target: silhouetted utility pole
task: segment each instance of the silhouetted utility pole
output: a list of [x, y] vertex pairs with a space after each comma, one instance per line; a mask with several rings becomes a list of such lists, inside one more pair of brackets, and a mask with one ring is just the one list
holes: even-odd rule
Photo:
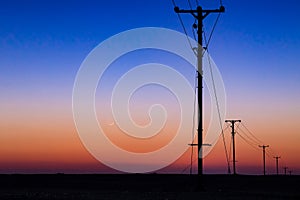
[[282, 157], [279, 156], [275, 156], [274, 158], [276, 159], [276, 174], [279, 175], [278, 164], [278, 159]]
[[[203, 31], [203, 20], [211, 13], [218, 13], [225, 12], [225, 7], [221, 5], [219, 9], [211, 10], [205, 10], [200, 6], [198, 6], [196, 10], [182, 10], [178, 8], [180, 7], [175, 7], [174, 10], [177, 13], [188, 13], [193, 15], [194, 17], [198, 22], [198, 46], [197, 50], [198, 70], [198, 100], [199, 112], [198, 133], [198, 173], [199, 177], [203, 174], [203, 170], [202, 149], [203, 126], [202, 105], [202, 93], [203, 83], [202, 78], [203, 80], [202, 74], [203, 74], [202, 70], [202, 66], [203, 46], [202, 48], [203, 43], [203, 39], [202, 35]], [[200, 182], [200, 177], [199, 180]]]
[[263, 150], [263, 170], [264, 176], [266, 174], [265, 165], [265, 148], [270, 146], [268, 145], [261, 145], [263, 146], [259, 145], [259, 148], [260, 146]]
[[284, 174], [287, 175], [287, 171], [288, 167], [283, 167], [284, 171]]
[[236, 167], [235, 163], [236, 165], [235, 150], [235, 128], [234, 124], [237, 122], [241, 122], [241, 120], [225, 120], [226, 124], [227, 122], [231, 123], [232, 133], [231, 131], [232, 137], [232, 146], [233, 150], [232, 148], [233, 152], [232, 150], [233, 156], [233, 173], [235, 176], [236, 172]]
[[289, 175], [292, 175], [292, 170], [287, 171], [289, 172]]

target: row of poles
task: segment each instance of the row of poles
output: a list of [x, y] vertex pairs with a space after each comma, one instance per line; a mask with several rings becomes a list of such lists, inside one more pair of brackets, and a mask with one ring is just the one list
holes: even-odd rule
[[[225, 8], [221, 3], [220, 9], [208, 10], [202, 9], [201, 6], [197, 6], [197, 9], [183, 10], [176, 6], [174, 0], [172, 0], [174, 6], [174, 10], [178, 15], [181, 21], [179, 14], [191, 14], [195, 19], [199, 23], [195, 24], [194, 28], [197, 28], [198, 38], [197, 58], [198, 62], [198, 72], [197, 70], [198, 76], [198, 104], [199, 108], [198, 137], [198, 144], [194, 144], [194, 146], [197, 146], [199, 154], [198, 157], [198, 180], [200, 188], [202, 184], [203, 166], [203, 162], [201, 152], [203, 145], [203, 117], [202, 108], [203, 90], [202, 92], [203, 85], [203, 81], [202, 72], [203, 68], [202, 63], [203, 49], [202, 44], [203, 46], [203, 21], [209, 14], [214, 13], [221, 13], [225, 12]], [[234, 128], [235, 123], [242, 121], [240, 120], [226, 120], [226, 122], [231, 123], [232, 132], [233, 152], [233, 173], [236, 174], [235, 157], [235, 144], [234, 137], [235, 133]], [[265, 165], [265, 149], [270, 146], [266, 145], [259, 145], [263, 150], [263, 157], [264, 175], [266, 174]], [[278, 173], [278, 160], [280, 157], [276, 156], [276, 163], [277, 175]], [[285, 167], [285, 175], [287, 169]], [[185, 33], [187, 35], [186, 30]], [[198, 5], [198, 1], [197, 4]]]
[[[236, 170], [236, 163], [235, 146], [235, 133], [236, 135], [235, 128], [235, 124], [239, 122], [240, 124], [241, 120], [237, 120], [235, 119], [233, 120], [225, 120], [226, 123], [230, 123], [232, 138], [232, 147], [233, 165], [233, 174], [237, 175]], [[262, 148], [263, 162], [263, 174], [266, 175], [266, 148], [270, 147], [268, 146], [270, 145], [259, 145], [260, 148]], [[273, 157], [276, 161], [276, 174], [279, 175], [279, 159], [282, 157], [278, 156], [275, 156]], [[287, 171], [288, 167], [284, 166], [286, 167], [283, 167], [284, 171], [284, 174], [287, 175]], [[292, 171], [290, 170], [288, 172], [291, 176]], [[230, 171], [229, 172], [230, 174]]]

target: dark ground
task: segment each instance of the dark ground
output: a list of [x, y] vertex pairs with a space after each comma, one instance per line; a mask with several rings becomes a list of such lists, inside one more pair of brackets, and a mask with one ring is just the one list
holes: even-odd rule
[[82, 199], [86, 200], [95, 199], [162, 199], [225, 199], [240, 199], [244, 200], [251, 199], [300, 199], [300, 176], [249, 176], [239, 175], [235, 176], [229, 175], [203, 175], [203, 186], [201, 191], [197, 190], [197, 175], [145, 174], [121, 174], [117, 175], [93, 174], [78, 175], [66, 174], [41, 174], [29, 175], [15, 174], [13, 175], [0, 175], [0, 199], [75, 199]]

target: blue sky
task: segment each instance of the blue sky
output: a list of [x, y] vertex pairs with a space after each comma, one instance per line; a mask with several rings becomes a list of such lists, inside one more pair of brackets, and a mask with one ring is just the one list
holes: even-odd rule
[[[105, 1], [25, 1], [7, 1], [1, 3], [0, 14], [1, 30], [0, 34], [1, 62], [2, 75], [21, 81], [20, 75], [29, 79], [42, 76], [41, 80], [35, 80], [39, 82], [50, 76], [57, 76], [62, 82], [66, 79], [71, 80], [80, 64], [90, 50], [105, 39], [115, 34], [128, 29], [146, 26], [154, 26], [170, 28], [183, 32], [173, 8], [171, 1], [119, 1], [115, 2]], [[295, 0], [289, 0], [284, 2], [274, 1], [223, 1], [227, 11], [221, 17], [210, 46], [210, 51], [217, 64], [223, 64], [221, 68], [226, 80], [230, 81], [228, 71], [234, 71], [237, 79], [251, 78], [254, 73], [260, 85], [267, 75], [271, 77], [270, 82], [277, 82], [281, 77], [288, 82], [297, 78], [298, 70], [296, 64], [300, 64], [297, 56], [300, 52], [299, 48], [300, 38], [299, 14], [297, 10], [299, 3]], [[183, 20], [191, 37], [191, 25], [194, 19], [189, 15], [183, 16]], [[199, 2], [211, 9], [219, 6], [219, 1], [212, 1], [204, 0]], [[212, 14], [204, 21], [208, 34], [216, 16]], [[187, 1], [175, 1], [181, 8], [188, 8]], [[273, 72], [271, 76], [269, 70]], [[61, 72], [64, 76], [60, 77]]]

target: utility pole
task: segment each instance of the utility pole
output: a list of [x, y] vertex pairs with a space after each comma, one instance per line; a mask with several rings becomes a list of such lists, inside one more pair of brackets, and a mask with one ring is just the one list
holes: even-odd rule
[[283, 167], [284, 171], [284, 174], [287, 175], [287, 171], [288, 167]]
[[266, 173], [265, 166], [265, 148], [270, 146], [268, 145], [261, 145], [263, 146], [259, 145], [259, 148], [260, 146], [263, 150], [263, 171], [264, 175], [266, 175], [265, 171]]
[[278, 159], [282, 157], [279, 156], [275, 156], [274, 158], [276, 159], [276, 174], [279, 175], [278, 164]]
[[202, 48], [203, 42], [203, 36], [202, 38], [203, 30], [203, 20], [211, 13], [220, 13], [225, 12], [225, 7], [221, 5], [219, 9], [211, 10], [205, 10], [200, 6], [198, 6], [196, 10], [183, 10], [178, 8], [180, 7], [175, 7], [174, 10], [177, 13], [188, 13], [194, 16], [198, 23], [197, 25], [198, 29], [198, 46], [197, 50], [198, 70], [198, 100], [199, 112], [198, 133], [198, 167], [199, 183], [201, 182], [200, 178], [203, 174], [203, 167], [202, 150], [203, 138], [202, 140], [203, 134], [203, 115], [202, 110], [203, 93], [202, 89], [203, 87], [202, 66], [203, 46]]
[[289, 172], [289, 175], [292, 175], [292, 170], [287, 171]]
[[236, 163], [235, 148], [235, 126], [234, 126], [236, 122], [241, 122], [241, 120], [225, 120], [226, 123], [229, 123], [227, 122], [231, 123], [232, 133], [231, 131], [232, 137], [232, 146], [233, 150], [232, 148], [233, 152], [232, 150], [233, 156], [233, 174], [236, 175]]

